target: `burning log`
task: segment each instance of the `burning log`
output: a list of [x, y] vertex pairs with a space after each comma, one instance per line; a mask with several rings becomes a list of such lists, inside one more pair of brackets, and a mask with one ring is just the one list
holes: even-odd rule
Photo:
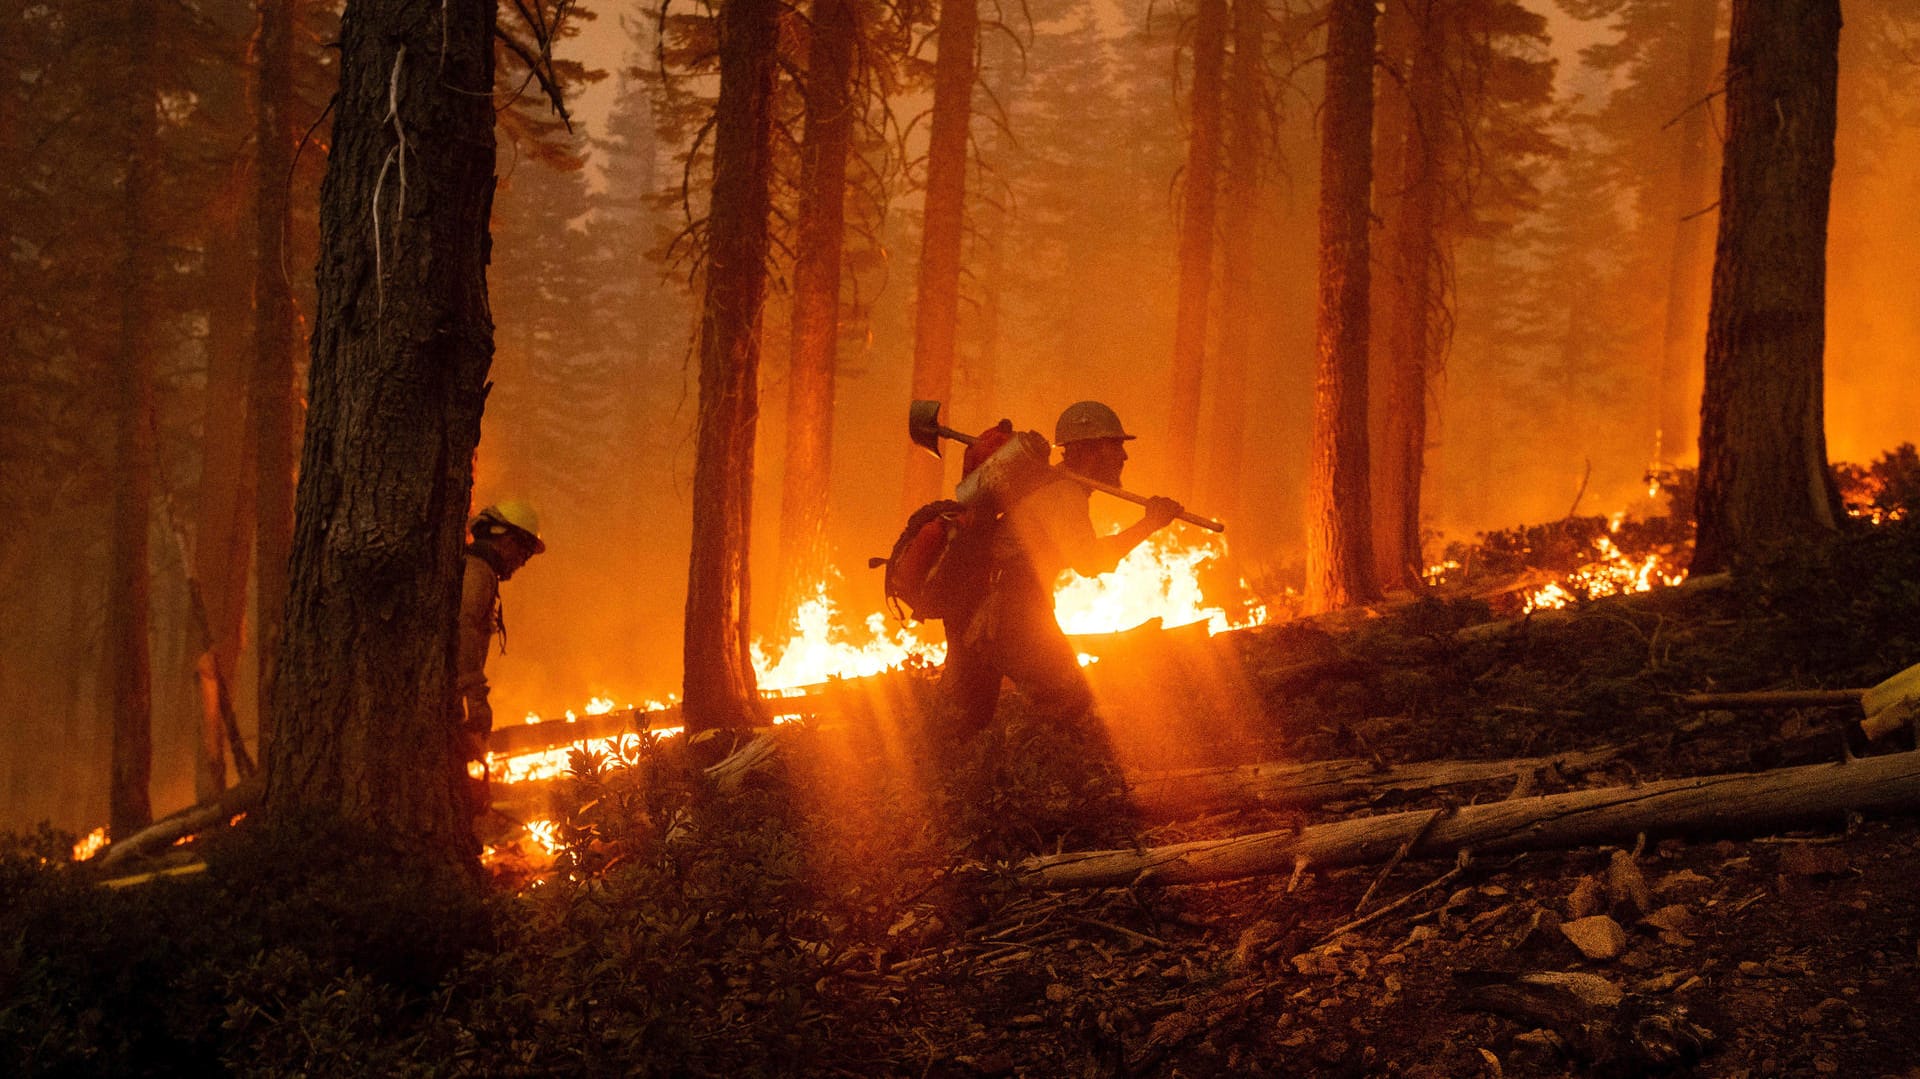
[[1025, 885], [1048, 889], [1204, 883], [1293, 871], [1297, 865], [1343, 866], [1382, 861], [1406, 847], [1408, 858], [1454, 857], [1462, 848], [1488, 855], [1628, 840], [1642, 833], [1695, 835], [1760, 834], [1779, 827], [1801, 825], [1853, 811], [1898, 812], [1920, 810], [1920, 752], [1908, 752], [1844, 763], [1812, 765], [1763, 772], [1685, 778], [1624, 787], [1600, 788], [1465, 807], [1437, 821], [1430, 809], [1331, 822], [1295, 831], [1277, 831], [1146, 849], [1075, 852], [1031, 858], [1017, 868]]
[[1406, 791], [1513, 778], [1550, 767], [1566, 772], [1586, 771], [1620, 757], [1626, 747], [1609, 747], [1554, 756], [1477, 761], [1446, 760], [1384, 766], [1370, 760], [1349, 759], [1307, 762], [1267, 762], [1231, 767], [1190, 769], [1152, 773], [1136, 778], [1129, 789], [1134, 803], [1146, 807], [1201, 812], [1238, 805], [1254, 804], [1271, 807], [1300, 807], [1391, 791]]

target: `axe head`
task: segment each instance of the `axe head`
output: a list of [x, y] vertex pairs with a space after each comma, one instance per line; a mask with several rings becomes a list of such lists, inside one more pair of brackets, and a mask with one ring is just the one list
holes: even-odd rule
[[942, 402], [934, 400], [914, 400], [909, 407], [909, 436], [913, 443], [928, 451], [937, 457], [941, 456], [939, 414]]

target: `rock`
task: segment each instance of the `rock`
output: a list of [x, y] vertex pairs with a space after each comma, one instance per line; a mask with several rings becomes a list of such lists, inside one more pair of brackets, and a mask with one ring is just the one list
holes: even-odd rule
[[1690, 869], [1682, 869], [1665, 876], [1654, 887], [1654, 891], [1659, 894], [1696, 889], [1704, 889], [1712, 884], [1710, 879]]
[[1587, 958], [1604, 961], [1618, 957], [1626, 949], [1627, 939], [1624, 929], [1610, 917], [1603, 915], [1595, 915], [1562, 923], [1560, 930]]
[[1600, 913], [1604, 908], [1604, 887], [1598, 879], [1592, 876], [1583, 876], [1567, 899], [1568, 918], [1572, 920], [1578, 920]]
[[1684, 905], [1672, 904], [1660, 908], [1647, 915], [1642, 922], [1657, 929], [1680, 933], [1688, 932], [1693, 926], [1693, 918], [1689, 910]]
[[1631, 853], [1623, 850], [1615, 850], [1611, 856], [1607, 872], [1606, 889], [1610, 903], [1617, 907], [1629, 907], [1636, 916], [1646, 914], [1653, 907], [1651, 890]]
[[1665, 993], [1690, 978], [1686, 971], [1670, 971], [1643, 980], [1635, 984], [1634, 989], [1636, 993], [1646, 994]]

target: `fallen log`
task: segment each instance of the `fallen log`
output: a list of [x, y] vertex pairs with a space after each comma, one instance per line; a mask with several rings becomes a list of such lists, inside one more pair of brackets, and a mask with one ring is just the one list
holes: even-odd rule
[[1297, 864], [1330, 867], [1380, 862], [1406, 845], [1408, 858], [1454, 857], [1463, 848], [1482, 855], [1630, 840], [1643, 832], [1651, 836], [1756, 834], [1858, 811], [1920, 810], [1920, 752], [1908, 752], [1838, 764], [1810, 765], [1764, 772], [1692, 777], [1629, 786], [1576, 791], [1465, 807], [1435, 822], [1431, 809], [1336, 821], [1295, 831], [1278, 831], [1144, 849], [1074, 852], [1031, 858], [1017, 866], [1016, 878], [1029, 887], [1052, 889], [1205, 883], [1292, 871]]
[[1911, 725], [1920, 709], [1916, 709], [1916, 700], [1920, 700], [1920, 665], [1915, 665], [1900, 672], [1863, 692], [1860, 704], [1865, 715], [1861, 727], [1869, 739], [1877, 740], [1897, 729]]
[[224, 792], [212, 802], [193, 805], [168, 816], [127, 838], [111, 842], [97, 858], [101, 867], [110, 867], [171, 844], [257, 806], [263, 797], [265, 784], [264, 772], [256, 771], [251, 777]]
[[1839, 689], [1835, 690], [1783, 690], [1688, 694], [1680, 698], [1681, 707], [1691, 710], [1731, 710], [1815, 707], [1849, 707], [1858, 705], [1866, 691], [1858, 689]]
[[1304, 762], [1267, 762], [1231, 767], [1186, 769], [1142, 774], [1131, 781], [1130, 794], [1135, 804], [1145, 808], [1205, 812], [1233, 806], [1300, 807], [1391, 791], [1405, 791], [1508, 779], [1552, 766], [1566, 772], [1589, 770], [1619, 757], [1628, 747], [1605, 747], [1600, 749], [1549, 756], [1492, 760], [1442, 760], [1383, 766], [1371, 760], [1346, 759]]

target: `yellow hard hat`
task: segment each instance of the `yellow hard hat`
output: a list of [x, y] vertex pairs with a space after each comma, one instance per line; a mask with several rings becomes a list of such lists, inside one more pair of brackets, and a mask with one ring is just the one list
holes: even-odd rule
[[545, 545], [539, 534], [539, 516], [529, 501], [519, 498], [509, 498], [494, 503], [481, 510], [475, 517], [475, 522], [488, 520], [514, 528], [524, 533], [533, 540], [535, 554], [545, 551]]
[[1104, 403], [1089, 400], [1075, 403], [1062, 412], [1057, 422], [1054, 443], [1062, 446], [1079, 441], [1110, 438], [1128, 440], [1137, 437], [1125, 432], [1116, 413]]

